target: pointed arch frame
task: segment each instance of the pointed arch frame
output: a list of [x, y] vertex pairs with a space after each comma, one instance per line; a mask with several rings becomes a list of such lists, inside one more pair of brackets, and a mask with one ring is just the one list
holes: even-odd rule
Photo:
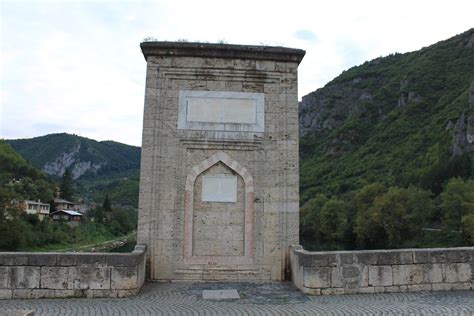
[[[222, 151], [219, 151], [192, 168], [186, 179], [184, 203], [184, 264], [226, 265], [231, 264], [234, 265], [248, 265], [253, 263], [253, 235], [254, 213], [254, 185], [253, 178], [248, 170]], [[244, 256], [193, 256], [193, 220], [194, 192], [195, 182], [198, 176], [219, 162], [222, 163], [242, 177], [244, 182], [245, 192], [244, 227]]]

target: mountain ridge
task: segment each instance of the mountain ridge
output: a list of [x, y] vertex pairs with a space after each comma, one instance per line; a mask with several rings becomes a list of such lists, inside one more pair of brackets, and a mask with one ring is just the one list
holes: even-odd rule
[[456, 157], [466, 156], [471, 161], [474, 145], [474, 28], [461, 34], [411, 53], [394, 54], [372, 60], [346, 70], [323, 87], [303, 97], [299, 104], [301, 177], [300, 187], [303, 204], [317, 194], [340, 195], [377, 181], [390, 185], [420, 184], [437, 165], [447, 165]]
[[33, 164], [41, 169], [46, 173], [56, 178], [62, 176], [66, 168], [70, 169], [74, 180], [84, 177], [100, 174], [107, 174], [133, 170], [134, 171], [139, 170], [141, 148], [109, 140], [105, 141], [98, 141], [88, 138], [66, 133], [55, 133], [32, 138], [20, 139], [12, 139], [6, 140], [14, 149]]
[[5, 140], [17, 153], [57, 181], [68, 167], [74, 179], [77, 200], [87, 203], [102, 203], [107, 194], [114, 205], [131, 208], [138, 208], [138, 178], [140, 163], [141, 148], [109, 140], [99, 141], [67, 133], [54, 133], [27, 139]]

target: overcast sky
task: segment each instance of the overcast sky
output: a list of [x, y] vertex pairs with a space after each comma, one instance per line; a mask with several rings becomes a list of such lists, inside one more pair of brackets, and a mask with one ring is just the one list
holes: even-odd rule
[[112, 140], [140, 146], [141, 136], [146, 64], [139, 47], [141, 40], [150, 36], [160, 40], [179, 40], [214, 42], [223, 41], [232, 44], [259, 44], [284, 46], [305, 49], [307, 53], [299, 68], [299, 98], [323, 86], [344, 70], [374, 58], [396, 52], [413, 51], [463, 32], [473, 27], [474, 0], [430, 1], [403, 0], [391, 1], [336, 0], [318, 1], [265, 1], [251, 0], [220, 1], [198, 0], [186, 1], [172, 0], [150, 1], [0, 1], [1, 38], [0, 90], [0, 138], [26, 138], [61, 132], [73, 133], [98, 140]]

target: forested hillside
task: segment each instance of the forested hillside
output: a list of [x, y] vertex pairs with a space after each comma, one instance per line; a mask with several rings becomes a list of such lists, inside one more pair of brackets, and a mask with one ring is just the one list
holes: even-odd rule
[[[455, 244], [464, 244], [469, 241], [468, 214], [474, 214], [474, 186], [472, 180], [474, 137], [474, 28], [462, 34], [412, 53], [396, 54], [370, 61], [346, 71], [323, 87], [304, 97], [300, 105], [300, 126], [302, 238], [309, 247], [337, 247], [344, 248], [367, 247], [399, 247], [407, 245], [437, 244], [420, 228], [428, 226], [440, 228], [446, 232], [462, 230], [464, 235], [456, 237], [444, 235], [439, 238]], [[453, 196], [457, 196], [457, 206], [448, 205]]]
[[10, 145], [26, 159], [46, 173], [57, 179], [62, 176], [66, 168], [70, 170], [76, 187], [77, 199], [83, 199], [87, 202], [102, 202], [107, 193], [115, 205], [137, 208], [138, 202], [138, 175], [140, 163], [140, 148], [112, 141], [98, 141], [70, 134], [61, 133], [53, 134], [28, 139], [6, 140]]
[[[111, 206], [109, 202], [95, 208], [84, 216], [79, 227], [72, 227], [63, 222], [57, 222], [47, 218], [41, 221], [36, 214], [25, 214], [23, 206], [23, 200], [40, 200], [45, 203], [50, 203], [56, 193], [57, 185], [44, 173], [29, 163], [11, 148], [4, 140], [0, 140], [0, 251], [13, 250], [57, 249], [61, 247], [93, 243], [112, 239], [129, 233], [136, 228], [136, 212]], [[104, 194], [101, 201], [109, 201]], [[94, 221], [89, 220], [94, 217]]]
[[42, 172], [29, 163], [17, 153], [4, 141], [0, 139], [0, 198], [9, 200], [14, 199], [20, 200], [23, 199], [31, 199], [35, 200], [40, 199], [43, 201], [48, 202], [53, 198], [55, 190], [55, 184]]

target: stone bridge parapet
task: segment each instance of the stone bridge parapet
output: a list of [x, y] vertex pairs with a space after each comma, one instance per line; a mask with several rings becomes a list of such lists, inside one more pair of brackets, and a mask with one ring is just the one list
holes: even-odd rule
[[457, 290], [467, 290], [474, 289], [474, 247], [429, 249], [368, 250], [358, 251], [307, 252], [301, 246], [290, 246], [290, 260], [292, 281], [296, 287], [306, 294], [317, 295], [396, 292], [419, 291]]
[[132, 253], [64, 253], [0, 252], [0, 299], [10, 299], [14, 298], [24, 299], [47, 298], [83, 297], [93, 298], [98, 297], [125, 297], [137, 294], [143, 285], [145, 278], [145, 246], [137, 245]]

